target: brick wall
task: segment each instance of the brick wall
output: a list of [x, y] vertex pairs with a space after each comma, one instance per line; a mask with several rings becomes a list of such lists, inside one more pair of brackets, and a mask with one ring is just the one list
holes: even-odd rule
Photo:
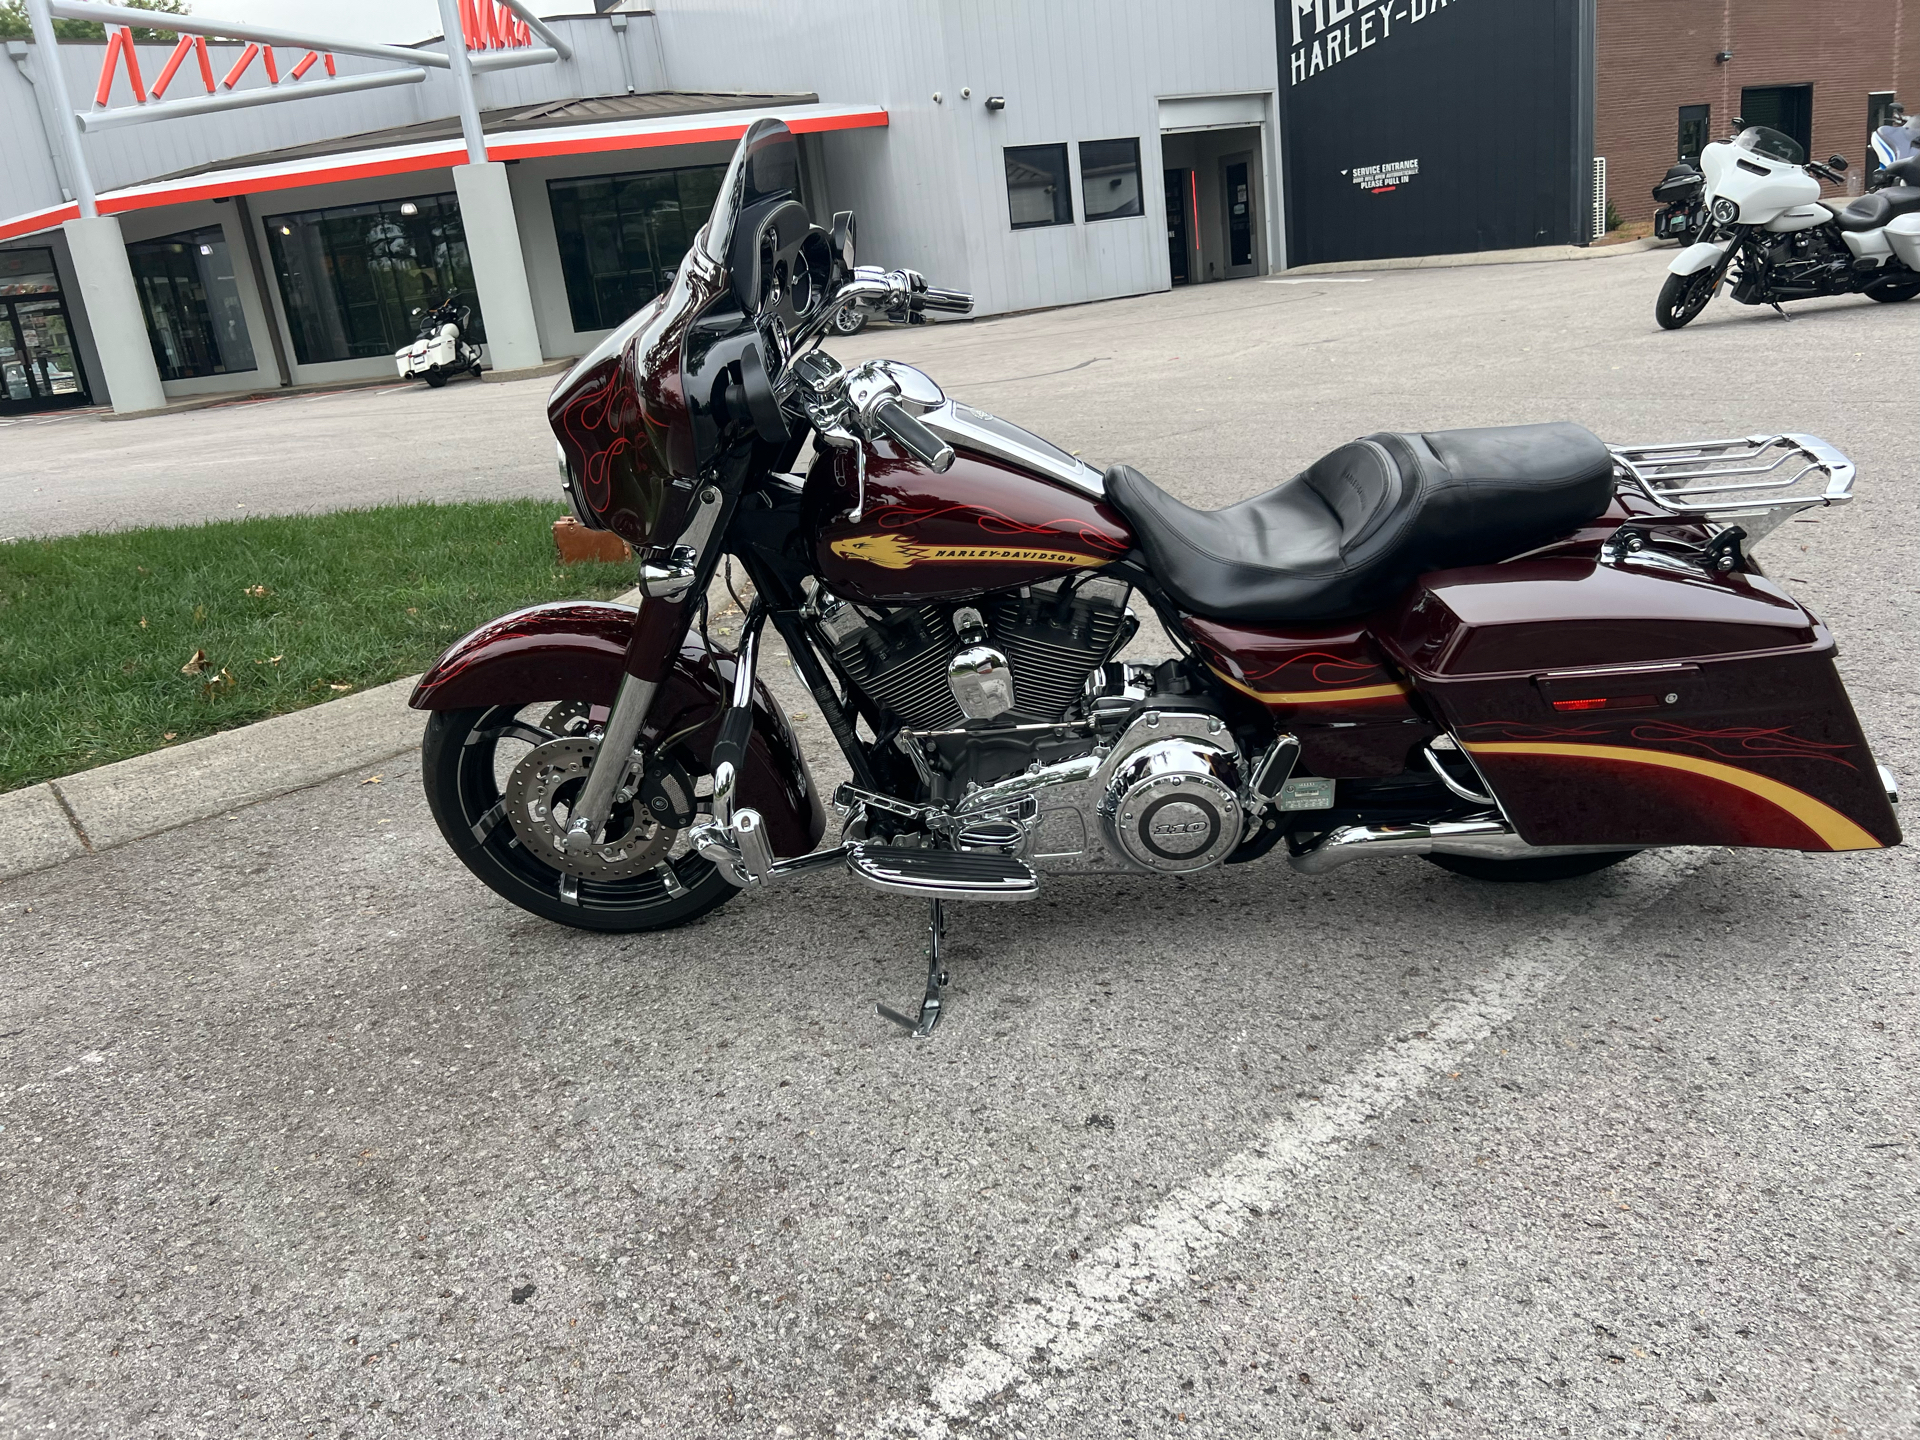
[[[1650, 220], [1658, 207], [1647, 192], [1677, 158], [1678, 108], [1690, 104], [1711, 105], [1709, 139], [1725, 139], [1739, 110], [1742, 86], [1813, 85], [1812, 157], [1843, 154], [1857, 172], [1865, 161], [1869, 91], [1894, 91], [1911, 111], [1920, 111], [1920, 0], [1601, 0], [1597, 0], [1596, 153], [1608, 159], [1608, 195], [1622, 221]], [[1715, 61], [1724, 49], [1734, 52], [1730, 62]]]

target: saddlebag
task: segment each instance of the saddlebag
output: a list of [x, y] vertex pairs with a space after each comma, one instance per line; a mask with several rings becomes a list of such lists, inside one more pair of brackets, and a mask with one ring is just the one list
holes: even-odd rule
[[1384, 646], [1467, 753], [1522, 838], [1533, 845], [1726, 845], [1825, 851], [1877, 848], [1899, 843], [1900, 834], [1886, 787], [1836, 670], [1832, 635], [1779, 586], [1759, 574], [1721, 573], [1664, 554], [1613, 559], [1549, 558], [1436, 572], [1415, 586], [1379, 634]]

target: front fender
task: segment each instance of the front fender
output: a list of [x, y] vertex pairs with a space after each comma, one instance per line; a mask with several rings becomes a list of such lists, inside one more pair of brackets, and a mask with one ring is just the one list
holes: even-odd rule
[[1677, 275], [1690, 275], [1718, 264], [1732, 246], [1732, 241], [1702, 242], [1684, 247], [1669, 265], [1669, 273]]
[[[570, 698], [610, 707], [620, 682], [637, 609], [608, 603], [564, 602], [530, 607], [490, 622], [454, 644], [420, 679], [408, 703], [417, 710], [449, 710]], [[761, 811], [776, 856], [791, 857], [811, 852], [826, 830], [825, 812], [788, 719], [765, 685], [755, 682], [753, 728], [741, 772], [740, 802]], [[649, 744], [667, 738], [689, 750], [701, 767], [707, 766], [721, 716], [730, 701], [735, 658], [730, 651], [710, 650], [691, 634], [655, 697], [642, 737]]]

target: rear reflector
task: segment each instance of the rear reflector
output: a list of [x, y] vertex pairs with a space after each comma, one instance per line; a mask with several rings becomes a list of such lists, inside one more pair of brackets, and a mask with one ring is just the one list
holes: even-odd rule
[[1554, 700], [1550, 703], [1556, 711], [1584, 711], [1604, 709], [1628, 709], [1651, 708], [1657, 704], [1657, 698], [1652, 695], [1633, 695], [1628, 696]]

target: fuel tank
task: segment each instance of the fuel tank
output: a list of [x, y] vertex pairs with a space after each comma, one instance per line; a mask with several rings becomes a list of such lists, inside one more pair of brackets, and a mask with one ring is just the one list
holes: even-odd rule
[[1131, 531], [1119, 513], [1100, 498], [1097, 473], [1003, 421], [950, 403], [923, 412], [920, 419], [955, 447], [955, 461], [945, 473], [934, 473], [882, 438], [868, 447], [861, 518], [850, 518], [861, 495], [857, 456], [849, 450], [822, 450], [808, 472], [803, 506], [818, 575], [839, 596], [890, 606], [965, 598], [1099, 568], [1124, 556], [1133, 546]]

